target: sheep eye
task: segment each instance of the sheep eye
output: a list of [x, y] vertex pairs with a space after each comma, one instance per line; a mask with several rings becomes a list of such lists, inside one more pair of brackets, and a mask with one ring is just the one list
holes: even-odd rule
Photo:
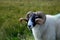
[[37, 18], [38, 18], [38, 16], [34, 17]]
[[37, 17], [40, 18], [42, 18], [42, 16]]

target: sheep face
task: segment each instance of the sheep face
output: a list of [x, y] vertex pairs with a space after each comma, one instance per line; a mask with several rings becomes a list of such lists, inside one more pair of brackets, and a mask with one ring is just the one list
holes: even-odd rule
[[28, 27], [31, 28], [35, 26], [37, 24], [41, 25], [42, 24], [45, 22], [45, 15], [41, 12], [30, 12], [32, 13], [28, 13], [27, 16], [28, 21], [27, 24], [28, 22]]

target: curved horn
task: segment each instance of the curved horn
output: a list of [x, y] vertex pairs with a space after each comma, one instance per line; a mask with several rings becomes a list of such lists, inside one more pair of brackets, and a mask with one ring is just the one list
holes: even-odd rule
[[19, 22], [25, 21], [29, 21], [25, 18], [19, 18]]
[[41, 23], [45, 23], [46, 19], [46, 15], [41, 11], [38, 11], [37, 14], [39, 17], [40, 18], [35, 19], [35, 22], [39, 24], [39, 23], [43, 24]]
[[44, 20], [39, 18], [35, 19], [36, 24], [43, 24]]
[[26, 18], [19, 18], [20, 23], [21, 22], [24, 21], [28, 21], [28, 17], [29, 18], [31, 13], [33, 12], [29, 11], [26, 16]]

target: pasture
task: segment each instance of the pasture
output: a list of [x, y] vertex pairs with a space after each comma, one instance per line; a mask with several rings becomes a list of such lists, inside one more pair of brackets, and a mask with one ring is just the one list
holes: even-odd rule
[[29, 31], [27, 27], [27, 23], [25, 22], [26, 23], [21, 23], [18, 21], [20, 17], [25, 17], [26, 13], [29, 11], [42, 11], [46, 14], [53, 14], [51, 15], [60, 13], [60, 0], [0, 0], [0, 40], [34, 40], [33, 36], [31, 32], [32, 31]]

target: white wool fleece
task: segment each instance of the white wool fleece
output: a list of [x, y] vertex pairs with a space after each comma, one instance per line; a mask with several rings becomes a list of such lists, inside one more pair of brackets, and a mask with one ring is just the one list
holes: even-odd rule
[[[32, 28], [32, 32], [35, 39], [36, 40], [56, 40], [56, 37], [59, 38], [60, 38], [59, 34], [60, 36], [60, 14], [56, 14], [58, 15], [46, 15], [46, 20], [44, 24], [40, 25], [37, 24], [36, 26]], [[59, 40], [60, 40], [60, 39], [57, 39]]]

